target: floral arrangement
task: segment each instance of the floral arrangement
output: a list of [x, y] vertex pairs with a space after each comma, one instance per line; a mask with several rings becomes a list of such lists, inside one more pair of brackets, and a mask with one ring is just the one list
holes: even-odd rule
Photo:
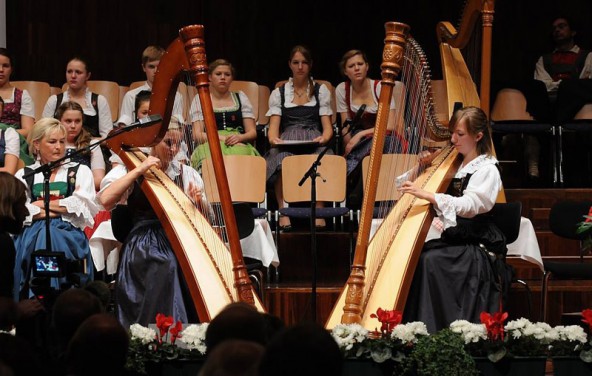
[[147, 362], [157, 362], [165, 360], [186, 359], [199, 359], [204, 357], [206, 351], [205, 340], [205, 335], [208, 324], [194, 324], [188, 325], [184, 330], [182, 323], [178, 320], [175, 324], [173, 317], [160, 314], [156, 315], [156, 326], [157, 330], [145, 327], [139, 324], [134, 324], [130, 326], [130, 344], [126, 366], [127, 370], [132, 370], [145, 375]]
[[577, 234], [581, 234], [588, 233], [588, 236], [583, 240], [582, 248], [583, 252], [592, 250], [592, 233], [589, 232], [592, 230], [592, 207], [591, 207], [588, 214], [583, 216], [586, 219], [583, 221], [578, 223], [578, 226], [576, 232]]

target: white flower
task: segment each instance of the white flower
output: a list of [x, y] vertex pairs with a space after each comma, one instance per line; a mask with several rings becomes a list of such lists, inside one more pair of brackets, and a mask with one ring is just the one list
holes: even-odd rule
[[192, 324], [186, 327], [181, 333], [181, 338], [180, 336], [178, 340], [186, 344], [188, 349], [193, 350], [193, 349], [198, 350], [201, 354], [205, 354], [207, 349], [205, 343], [205, 336], [207, 328], [210, 323], [205, 323], [201, 324]]
[[137, 323], [130, 326], [131, 340], [137, 339], [140, 340], [142, 344], [147, 344], [154, 341], [156, 337], [156, 333], [155, 329], [147, 328]]
[[450, 324], [450, 328], [453, 332], [461, 334], [465, 344], [476, 343], [482, 340], [487, 340], [487, 332], [486, 328], [484, 324], [477, 324], [464, 320], [457, 320]]
[[9, 334], [13, 336], [17, 335], [16, 334], [16, 328], [11, 329], [13, 330], [7, 331], [0, 330], [0, 333], [4, 333]]
[[331, 333], [334, 339], [342, 350], [351, 350], [356, 343], [362, 343], [367, 337], [369, 331], [364, 328], [358, 324], [337, 324], [333, 329]]
[[579, 342], [584, 345], [587, 341], [587, 335], [582, 327], [578, 325], [572, 325], [570, 326], [557, 326], [554, 328], [556, 332], [557, 336], [556, 340], [562, 341], [575, 342]]
[[409, 323], [396, 325], [391, 334], [391, 339], [397, 339], [404, 343], [416, 343], [418, 339], [417, 336], [422, 335], [428, 335], [427, 326], [422, 322], [411, 322]]
[[517, 339], [523, 337], [532, 337], [542, 342], [540, 343], [547, 344], [552, 342], [556, 334], [552, 327], [546, 323], [542, 322], [532, 323], [528, 319], [522, 318], [517, 320], [511, 321], [504, 327], [506, 331], [512, 338]]

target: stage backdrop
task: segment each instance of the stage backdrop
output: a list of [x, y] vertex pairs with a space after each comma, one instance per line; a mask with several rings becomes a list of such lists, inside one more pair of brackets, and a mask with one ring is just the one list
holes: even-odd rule
[[[386, 21], [400, 21], [410, 24], [412, 34], [426, 50], [435, 78], [440, 78], [440, 65], [435, 33], [436, 23], [440, 20], [458, 21], [463, 0], [357, 0], [331, 1], [307, 0], [274, 2], [259, 0], [36, 0], [6, 0], [7, 28], [7, 46], [16, 56], [13, 80], [39, 80], [61, 87], [65, 80], [64, 75], [66, 62], [73, 56], [82, 55], [91, 63], [92, 79], [116, 81], [122, 85], [144, 79], [140, 64], [141, 51], [149, 44], [158, 44], [166, 47], [182, 26], [199, 23], [206, 25], [206, 46], [209, 59], [228, 58], [237, 68], [237, 79], [254, 81], [272, 87], [276, 82], [287, 78], [290, 73], [287, 63], [289, 51], [296, 43], [310, 46], [314, 56], [313, 76], [336, 84], [343, 80], [338, 69], [338, 62], [345, 51], [354, 48], [365, 49], [371, 62], [371, 76], [378, 78]], [[493, 80], [531, 78], [537, 56], [551, 49], [549, 25], [554, 14], [566, 14], [573, 17], [579, 29], [577, 39], [581, 46], [591, 48], [592, 3], [588, 0], [541, 1], [537, 0], [497, 0], [494, 22]]]

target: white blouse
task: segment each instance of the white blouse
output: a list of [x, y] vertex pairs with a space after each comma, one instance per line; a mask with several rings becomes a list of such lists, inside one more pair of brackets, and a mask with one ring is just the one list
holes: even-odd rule
[[[94, 216], [98, 213], [99, 209], [95, 202], [95, 189], [93, 176], [91, 171], [87, 166], [80, 164], [76, 174], [76, 184], [75, 189], [71, 196], [59, 200], [59, 205], [67, 208], [67, 213], [61, 215], [63, 220], [81, 229], [94, 226]], [[29, 226], [32, 222], [32, 217], [42, 211], [39, 207], [31, 204], [30, 190], [27, 188], [27, 200], [26, 204], [29, 214], [26, 218], [24, 224]], [[66, 182], [68, 169], [77, 163], [67, 163], [57, 168], [54, 182]], [[33, 184], [38, 184], [43, 183], [43, 173], [37, 173], [34, 177]], [[17, 171], [15, 176], [26, 184], [26, 180], [23, 177], [24, 173], [24, 168]], [[40, 162], [38, 161], [28, 167], [34, 170], [40, 166]]]
[[[346, 97], [345, 86], [345, 82], [341, 82], [337, 87], [335, 92], [336, 100], [336, 111], [339, 113], [346, 113], [348, 110], [348, 103], [351, 103], [351, 108], [354, 113], [358, 110], [360, 106], [353, 103], [353, 91], [350, 85], [350, 96], [349, 101]], [[370, 89], [373, 99], [373, 105], [366, 107], [365, 111], [369, 113], [376, 113], [378, 108], [378, 102], [380, 95], [382, 86], [380, 81], [376, 84], [376, 80], [369, 79], [371, 88]], [[395, 109], [395, 99], [397, 99], [397, 103], [400, 103], [397, 98], [400, 94], [400, 92], [404, 85], [400, 82], [396, 82], [392, 98], [391, 99], [390, 109]]]
[[[243, 118], [248, 118], [255, 119], [253, 111], [253, 107], [251, 103], [246, 95], [243, 91], [238, 91], [238, 95], [241, 103], [241, 113]], [[199, 121], [203, 121], [203, 113], [198, 95], [196, 95], [193, 100], [191, 105], [190, 112], [190, 116], [191, 122]], [[239, 105], [236, 102], [235, 105], [231, 107], [221, 108], [215, 110], [231, 110], [235, 109]]]
[[13, 155], [19, 158], [20, 156], [20, 139], [18, 134], [16, 130], [11, 127], [7, 127], [4, 131], [0, 130], [0, 132], [4, 132], [5, 148], [4, 155]]
[[[319, 116], [331, 116], [333, 113], [331, 106], [331, 94], [328, 88], [323, 84], [321, 84], [319, 90], [319, 102], [320, 100]], [[280, 91], [279, 87], [272, 91], [269, 100], [269, 109], [265, 116], [279, 115], [280, 117], [282, 114], [281, 109], [282, 107]], [[292, 78], [285, 84], [284, 96], [285, 98], [284, 107], [289, 108], [299, 106], [293, 103], [294, 94], [294, 90]], [[313, 94], [309, 101], [303, 105], [311, 107], [316, 105], [316, 99]]]

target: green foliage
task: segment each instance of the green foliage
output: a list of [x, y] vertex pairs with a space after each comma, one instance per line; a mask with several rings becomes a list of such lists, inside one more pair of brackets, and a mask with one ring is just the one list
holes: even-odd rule
[[196, 350], [191, 350], [168, 343], [159, 344], [155, 342], [147, 344], [142, 344], [141, 340], [137, 339], [131, 339], [128, 351], [128, 355], [125, 367], [128, 371], [132, 371], [143, 375], [147, 374], [146, 368], [149, 362], [158, 363], [163, 361], [180, 360], [186, 360], [203, 359], [205, 356]]
[[446, 376], [453, 375], [462, 376], [477, 375], [473, 358], [465, 351], [464, 341], [459, 334], [453, 332], [449, 329], [443, 329], [435, 334], [423, 337], [416, 343], [414, 349], [407, 359], [405, 370], [406, 374], [411, 374], [437, 376], [441, 375]]

